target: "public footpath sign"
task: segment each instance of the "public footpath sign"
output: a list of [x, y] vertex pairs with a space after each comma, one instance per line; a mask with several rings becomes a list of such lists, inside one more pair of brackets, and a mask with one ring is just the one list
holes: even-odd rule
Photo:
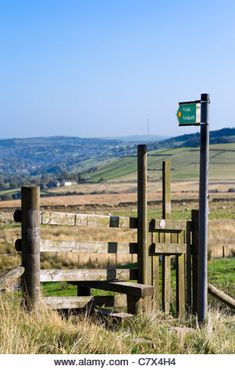
[[197, 284], [198, 288], [198, 295], [197, 310], [198, 320], [200, 324], [204, 324], [207, 316], [207, 292], [208, 286], [207, 279], [207, 265], [208, 243], [208, 177], [209, 155], [209, 131], [208, 114], [209, 94], [201, 94], [201, 99], [196, 101], [180, 102], [177, 115], [179, 126], [200, 126], [200, 162], [199, 195], [199, 232], [198, 255], [198, 264], [197, 268], [198, 278]]
[[193, 101], [189, 102], [180, 102], [177, 114], [179, 125], [180, 126], [196, 125], [200, 125], [201, 119], [201, 102], [199, 101]]

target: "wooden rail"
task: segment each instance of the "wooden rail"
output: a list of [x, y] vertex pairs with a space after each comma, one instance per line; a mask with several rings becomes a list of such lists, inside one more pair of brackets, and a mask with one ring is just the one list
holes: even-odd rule
[[217, 288], [211, 284], [208, 284], [208, 293], [209, 293], [213, 296], [233, 309], [235, 309], [235, 299], [230, 296], [221, 290]]
[[135, 280], [137, 277], [137, 273], [135, 269], [129, 270], [131, 269], [116, 269], [111, 267], [108, 269], [40, 269], [40, 282], [67, 281], [102, 280], [110, 281], [123, 280]]
[[137, 218], [133, 217], [124, 217], [104, 215], [84, 214], [72, 213], [58, 212], [54, 212], [43, 211], [41, 214], [41, 225], [49, 225], [72, 226], [83, 227], [120, 228], [137, 228]]

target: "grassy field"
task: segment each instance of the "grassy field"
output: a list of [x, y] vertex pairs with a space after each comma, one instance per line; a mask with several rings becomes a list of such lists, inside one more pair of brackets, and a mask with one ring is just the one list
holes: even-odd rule
[[[150, 151], [148, 154], [148, 175], [150, 180], [159, 180], [161, 176], [161, 164], [163, 160], [170, 159], [172, 164], [172, 176], [173, 180], [182, 180], [197, 179], [199, 172], [199, 148], [181, 147], [183, 148], [169, 149], [163, 149], [155, 151]], [[96, 171], [92, 173], [84, 173], [83, 176], [88, 177], [90, 182], [109, 181], [127, 181], [135, 180], [137, 167], [136, 157], [125, 157], [123, 158], [114, 160], [104, 164], [99, 165]], [[210, 180], [234, 180], [235, 164], [235, 143], [230, 143], [228, 144], [215, 144], [210, 146], [210, 167], [209, 174]]]
[[43, 307], [38, 307], [37, 311], [30, 313], [24, 312], [17, 297], [13, 298], [5, 295], [0, 297], [0, 313], [1, 317], [0, 336], [0, 353], [5, 354], [41, 354], [45, 353], [58, 354], [107, 354], [129, 353], [134, 354], [168, 353], [201, 354], [228, 354], [235, 353], [235, 324], [234, 317], [226, 315], [215, 310], [210, 311], [206, 325], [200, 328], [192, 317], [181, 323], [170, 316], [166, 318], [158, 312], [153, 310], [147, 314], [138, 316], [120, 325], [105, 325], [103, 319], [96, 316], [88, 317], [86, 315], [72, 316], [68, 319], [63, 319], [55, 312], [50, 311]]

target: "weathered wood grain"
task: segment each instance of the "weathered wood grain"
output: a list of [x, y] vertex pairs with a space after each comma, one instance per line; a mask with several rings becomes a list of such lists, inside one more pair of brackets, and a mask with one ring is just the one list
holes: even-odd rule
[[136, 275], [136, 270], [122, 269], [108, 268], [110, 269], [42, 269], [40, 272], [40, 278], [41, 282], [64, 281], [75, 281], [98, 280], [105, 280], [109, 281], [122, 280], [126, 280], [135, 279], [137, 274]]
[[83, 308], [94, 301], [92, 296], [84, 296], [76, 297], [78, 296], [75, 297], [44, 297], [42, 298], [42, 302], [48, 306], [48, 308], [53, 309], [74, 309]]
[[41, 240], [40, 251], [43, 252], [66, 252], [89, 253], [99, 253], [106, 254], [104, 253], [133, 254], [137, 254], [137, 243], [113, 242], [81, 242], [73, 240], [68, 241], [52, 240]]
[[124, 217], [104, 215], [82, 214], [71, 213], [59, 212], [51, 212], [45, 211], [41, 213], [41, 224], [48, 225], [62, 225], [82, 227], [99, 227], [122, 228], [137, 228], [137, 218], [131, 217]]
[[170, 255], [181, 254], [186, 253], [186, 244], [184, 243], [160, 243], [160, 244], [156, 242], [155, 244], [155, 242], [157, 238], [154, 234], [154, 238], [153, 238], [155, 245], [153, 250], [154, 252], [154, 254], [166, 254]]

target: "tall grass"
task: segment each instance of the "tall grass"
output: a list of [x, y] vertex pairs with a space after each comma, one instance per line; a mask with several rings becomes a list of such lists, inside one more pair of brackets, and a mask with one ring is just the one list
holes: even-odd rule
[[0, 353], [9, 354], [13, 353], [18, 354], [32, 353], [36, 354], [49, 353], [57, 354], [92, 353], [175, 353], [199, 353], [203, 354], [216, 353], [235, 353], [235, 322], [233, 318], [226, 316], [216, 311], [210, 311], [207, 324], [202, 328], [198, 327], [193, 318], [182, 324], [174, 320], [163, 320], [159, 313], [154, 311], [146, 315], [141, 315], [115, 327], [105, 325], [96, 318], [81, 316], [72, 316], [68, 319], [62, 319], [56, 312], [50, 311], [42, 306], [30, 314], [22, 310], [19, 298], [5, 295], [0, 296], [0, 314], [1, 318], [0, 335]]

